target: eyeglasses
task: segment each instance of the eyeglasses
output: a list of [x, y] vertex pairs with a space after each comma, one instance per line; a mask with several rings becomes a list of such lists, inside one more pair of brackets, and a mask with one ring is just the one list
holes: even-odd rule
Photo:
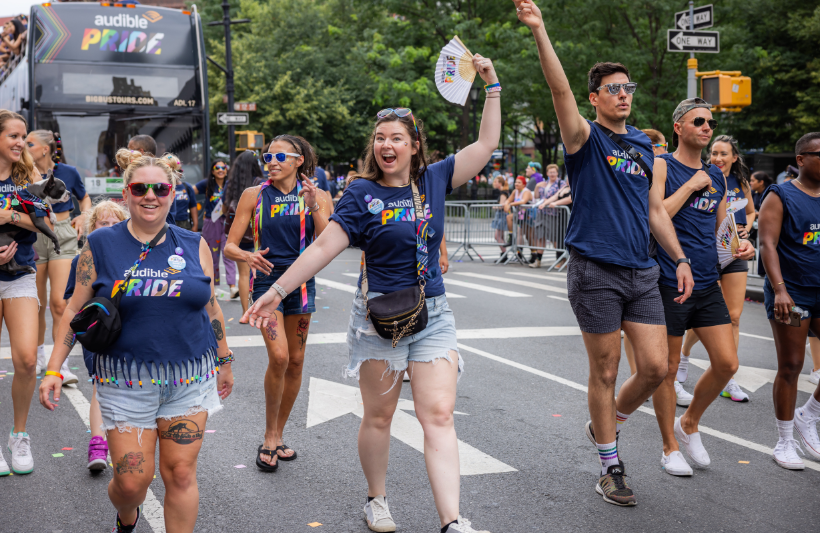
[[632, 94], [636, 91], [637, 87], [637, 83], [635, 82], [623, 83], [625, 84], [613, 83], [603, 85], [597, 88], [598, 91], [606, 87], [611, 95], [616, 95], [620, 93], [621, 87], [626, 94]]
[[212, 168], [214, 168], [214, 170], [227, 170], [227, 166], [221, 165], [216, 165]]
[[656, 147], [667, 148], [668, 144], [668, 142], [666, 143], [662, 143], [652, 144], [652, 147]]
[[377, 115], [378, 119], [382, 119], [386, 118], [392, 114], [396, 114], [400, 118], [410, 115], [413, 121], [417, 136], [418, 138], [419, 132], [415, 118], [410, 108], [398, 108], [394, 109], [390, 108], [386, 108], [378, 112]]
[[170, 193], [172, 189], [171, 185], [167, 183], [142, 183], [134, 182], [136, 183], [131, 183], [127, 186], [131, 193], [136, 197], [144, 197], [147, 193], [149, 189], [153, 189], [154, 193], [157, 197], [167, 197]]
[[804, 155], [802, 156], [809, 155], [813, 155], [817, 157], [820, 157], [820, 151], [816, 151], [812, 152], [802, 152], [798, 155]]
[[709, 127], [713, 131], [717, 129], [718, 125], [718, 121], [714, 119], [707, 119], [703, 117], [696, 117], [691, 123], [696, 127], [702, 127], [706, 123], [708, 123]]
[[285, 162], [288, 156], [294, 157], [296, 158], [301, 157], [301, 154], [280, 152], [274, 154], [270, 153], [263, 153], [263, 159], [265, 163], [272, 163], [274, 158], [275, 158], [277, 162], [281, 163]]

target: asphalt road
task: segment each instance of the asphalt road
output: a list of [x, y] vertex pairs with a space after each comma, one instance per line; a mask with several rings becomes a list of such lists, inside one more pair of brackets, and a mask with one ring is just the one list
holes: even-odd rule
[[[815, 528], [820, 464], [808, 459], [805, 472], [781, 470], [766, 451], [777, 441], [771, 394], [771, 371], [776, 368], [774, 344], [762, 304], [747, 302], [741, 322], [741, 383], [750, 387], [751, 403], [738, 404], [719, 397], [702, 419], [703, 439], [713, 465], [689, 478], [673, 478], [660, 468], [661, 440], [650, 402], [630, 418], [621, 435], [620, 452], [639, 502], [635, 508], [619, 508], [604, 502], [593, 490], [600, 471], [596, 451], [583, 433], [588, 414], [585, 387], [588, 375], [585, 350], [566, 296], [565, 277], [514, 265], [468, 262], [453, 262], [445, 282], [458, 326], [465, 373], [458, 389], [456, 429], [463, 444], [462, 468], [474, 473], [462, 477], [461, 512], [478, 528], [494, 532], [627, 530], [634, 531], [740, 532], [807, 531]], [[312, 318], [302, 389], [286, 429], [285, 440], [300, 456], [270, 475], [254, 467], [255, 450], [262, 441], [264, 414], [262, 378], [268, 360], [257, 331], [238, 323], [241, 311], [238, 301], [223, 301], [230, 343], [236, 354], [236, 385], [223, 410], [209, 421], [197, 471], [201, 498], [197, 532], [368, 532], [362, 511], [367, 489], [357, 455], [356, 381], [341, 378], [348, 354], [344, 340], [359, 261], [357, 252], [349, 249], [317, 277], [317, 311]], [[91, 398], [91, 384], [83, 380], [51, 414], [33, 398], [29, 426], [35, 463], [35, 473], [0, 478], [0, 532], [110, 532], [116, 514], [105, 492], [112, 469], [95, 476], [86, 470], [87, 428], [82, 416], [84, 401]], [[394, 421], [387, 495], [400, 532], [437, 532], [439, 524], [417, 439], [419, 435], [409, 384], [403, 384], [401, 413]], [[161, 510], [164, 489], [159, 475], [153, 484], [139, 533], [164, 531]], [[0, 379], [0, 429], [11, 429], [11, 376]], [[14, 372], [8, 353], [8, 333], [3, 331], [0, 371]], [[687, 387], [690, 391], [703, 370], [693, 365]], [[70, 363], [83, 376], [81, 356], [71, 356]], [[692, 358], [706, 359], [705, 350], [698, 344]], [[624, 356], [619, 384], [630, 372]], [[804, 403], [809, 393], [800, 391], [797, 402]]]

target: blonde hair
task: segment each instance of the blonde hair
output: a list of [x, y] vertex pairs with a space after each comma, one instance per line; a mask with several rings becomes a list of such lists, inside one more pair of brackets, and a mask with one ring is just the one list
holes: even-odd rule
[[127, 210], [121, 203], [103, 199], [86, 212], [86, 223], [85, 234], [87, 235], [94, 231], [98, 220], [107, 216], [113, 216], [117, 218], [121, 221], [127, 219], [129, 215]]
[[[11, 177], [14, 184], [19, 187], [23, 187], [34, 182], [35, 176], [39, 179], [31, 154], [26, 150], [21, 151], [21, 156], [19, 161], [12, 163], [11, 168]], [[23, 116], [8, 110], [0, 109], [0, 133], [5, 132], [8, 121], [17, 120], [22, 121], [27, 131], [27, 123]]]
[[173, 154], [169, 153], [165, 153], [161, 158], [168, 162], [176, 177], [177, 181], [176, 183], [180, 183], [182, 180], [182, 164], [178, 157]]
[[155, 157], [151, 155], [144, 155], [140, 152], [123, 148], [116, 152], [116, 159], [119, 166], [123, 171], [123, 178], [125, 186], [129, 184], [135, 171], [141, 168], [148, 167], [155, 167], [161, 169], [165, 174], [170, 184], [177, 185], [177, 179], [176, 166], [171, 163], [168, 159]]
[[550, 164], [548, 165], [547, 165], [546, 169], [547, 173], [550, 169], [555, 169], [556, 171], [559, 175], [560, 177], [560, 167], [556, 164]]

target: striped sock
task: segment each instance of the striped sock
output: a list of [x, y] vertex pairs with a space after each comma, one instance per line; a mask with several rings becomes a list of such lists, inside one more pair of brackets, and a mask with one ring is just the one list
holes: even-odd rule
[[628, 419], [630, 415], [622, 413], [616, 410], [616, 436], [621, 430], [623, 425]]
[[605, 444], [596, 443], [597, 446], [602, 469], [602, 476], [607, 474], [608, 468], [613, 465], [618, 465], [619, 461], [616, 443], [616, 442]]

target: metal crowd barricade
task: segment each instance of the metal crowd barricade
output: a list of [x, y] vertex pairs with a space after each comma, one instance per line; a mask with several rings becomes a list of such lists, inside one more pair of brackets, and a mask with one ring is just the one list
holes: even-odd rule
[[566, 206], [541, 209], [527, 205], [512, 207], [513, 220], [512, 247], [507, 252], [503, 263], [520, 262], [524, 247], [541, 253], [554, 251], [555, 257], [547, 271], [561, 271], [566, 268], [570, 252], [566, 249], [565, 240], [570, 214], [570, 209]]
[[473, 260], [468, 244], [469, 218], [467, 204], [460, 202], [445, 202], [445, 211], [444, 238], [447, 243], [459, 245], [454, 251], [448, 253], [451, 259], [455, 257], [457, 253], [462, 252], [461, 258], [466, 254]]
[[[506, 245], [507, 233], [507, 213], [503, 212], [503, 208], [498, 202], [488, 203], [472, 203], [468, 208], [469, 222], [469, 228], [467, 246], [478, 254], [474, 246], [497, 246], [502, 249]], [[495, 261], [499, 262], [504, 256], [503, 255]]]

